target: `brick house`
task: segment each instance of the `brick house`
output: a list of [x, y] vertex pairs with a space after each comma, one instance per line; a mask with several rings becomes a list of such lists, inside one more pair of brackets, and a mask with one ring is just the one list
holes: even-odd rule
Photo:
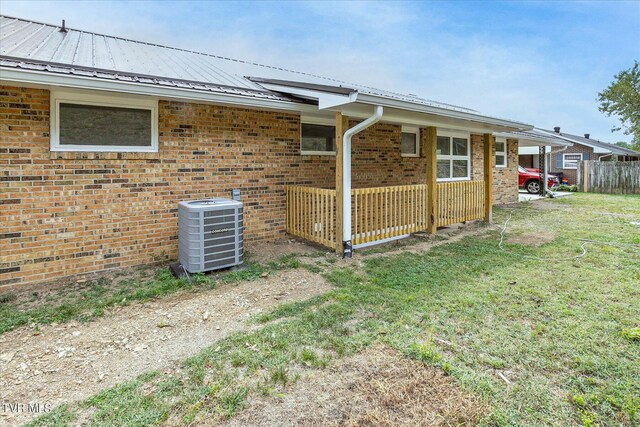
[[[2, 16], [0, 22], [0, 289], [73, 275], [175, 259], [177, 255], [177, 203], [182, 200], [229, 196], [231, 191], [239, 188], [244, 208], [244, 233], [248, 250], [253, 242], [274, 240], [290, 233], [344, 252], [345, 245], [357, 247], [457, 222], [491, 218], [491, 204], [517, 202], [518, 133], [533, 128], [528, 124], [482, 115], [474, 110], [277, 68]], [[306, 196], [310, 205], [297, 203]]]
[[[577, 179], [576, 175], [577, 167], [577, 162], [585, 160], [599, 160], [608, 161], [612, 160], [621, 161], [636, 161], [640, 160], [640, 153], [626, 148], [603, 142], [590, 138], [590, 134], [585, 134], [582, 136], [570, 134], [561, 131], [561, 127], [555, 127], [553, 131], [540, 129], [536, 129], [539, 133], [548, 135], [550, 137], [564, 140], [572, 144], [570, 147], [550, 153], [550, 159], [549, 168], [551, 173], [567, 179], [569, 184], [574, 185]], [[531, 154], [525, 150], [520, 149], [519, 154], [519, 164], [524, 167], [529, 168], [538, 168], [537, 155]]]

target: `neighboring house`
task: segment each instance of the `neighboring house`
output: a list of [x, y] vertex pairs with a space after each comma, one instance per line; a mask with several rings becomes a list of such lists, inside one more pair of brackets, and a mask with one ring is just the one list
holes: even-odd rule
[[529, 191], [539, 191], [546, 195], [547, 186], [549, 181], [543, 176], [549, 174], [551, 158], [557, 153], [563, 152], [573, 146], [573, 143], [557, 136], [537, 129], [533, 129], [529, 131], [510, 132], [504, 135], [508, 137], [517, 138], [519, 142], [519, 164], [526, 168], [539, 169], [538, 176], [531, 176], [527, 175], [522, 177], [522, 186]]
[[[535, 131], [545, 134], [551, 137], [558, 138], [569, 142], [573, 144], [571, 147], [551, 154], [550, 159], [549, 169], [551, 173], [567, 179], [569, 184], [576, 184], [576, 178], [577, 162], [585, 160], [622, 161], [635, 161], [640, 160], [640, 153], [626, 148], [592, 139], [588, 133], [581, 136], [566, 133], [561, 131], [560, 127], [555, 127], [553, 131], [535, 128]], [[539, 164], [538, 161], [538, 155], [530, 152], [524, 149], [519, 149], [519, 162], [521, 166], [537, 168]]]
[[182, 200], [229, 196], [231, 191], [239, 188], [244, 208], [244, 231], [248, 249], [255, 241], [270, 240], [291, 234], [340, 250], [401, 237], [420, 229], [432, 232], [439, 226], [476, 219], [491, 220], [491, 204], [517, 202], [518, 136], [507, 133], [533, 129], [525, 123], [487, 116], [470, 109], [320, 77], [242, 61], [2, 16], [0, 20], [0, 205], [0, 287], [33, 283], [74, 275], [177, 258], [177, 203]]

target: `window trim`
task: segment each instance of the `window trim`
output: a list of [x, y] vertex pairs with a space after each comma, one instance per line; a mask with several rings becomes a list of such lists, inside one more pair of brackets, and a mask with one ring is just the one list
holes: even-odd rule
[[[449, 154], [450, 155], [436, 155], [436, 160], [448, 160], [450, 161], [450, 178], [437, 178], [437, 169], [436, 172], [436, 182], [448, 182], [467, 181], [471, 180], [471, 138], [469, 133], [458, 131], [443, 131], [437, 130], [437, 137], [448, 137], [450, 145], [450, 153], [453, 153], [453, 138], [464, 138], [467, 142], [467, 155], [465, 156]], [[451, 177], [453, 169], [453, 160], [467, 160], [467, 173], [465, 177]]]
[[[582, 153], [563, 153], [563, 158], [562, 169], [577, 170], [577, 166], [578, 164], [582, 159]], [[575, 167], [568, 167], [566, 163], [566, 156], [579, 156], [580, 158], [576, 160], [575, 159], [576, 165]]]
[[[504, 168], [508, 167], [508, 160], [507, 156], [508, 150], [508, 143], [506, 139], [507, 138], [495, 138], [494, 145], [495, 150], [494, 153], [494, 163], [496, 168]], [[497, 151], [497, 146], [495, 144], [499, 142], [504, 144], [504, 151]], [[501, 154], [504, 158], [504, 163], [502, 164], [498, 164], [497, 161], [497, 156]]]
[[302, 124], [316, 125], [331, 126], [335, 129], [336, 125], [335, 121], [330, 118], [312, 117], [308, 117], [302, 116], [300, 122], [300, 155], [303, 156], [311, 155], [322, 156], [336, 156], [337, 152], [335, 151], [313, 151], [303, 150], [302, 143]]
[[[401, 157], [406, 158], [420, 158], [420, 129], [416, 127], [401, 126], [401, 140], [400, 147]], [[415, 153], [402, 153], [402, 133], [414, 134], [416, 138], [416, 148]]]
[[[51, 91], [50, 98], [50, 151], [55, 152], [99, 152], [158, 153], [158, 100], [154, 98], [143, 98], [124, 95], [91, 93], [72, 91], [59, 91]], [[148, 147], [124, 146], [78, 145], [61, 145], [59, 140], [60, 118], [59, 108], [61, 103], [65, 103], [77, 105], [86, 105], [147, 110], [151, 111], [151, 143]]]

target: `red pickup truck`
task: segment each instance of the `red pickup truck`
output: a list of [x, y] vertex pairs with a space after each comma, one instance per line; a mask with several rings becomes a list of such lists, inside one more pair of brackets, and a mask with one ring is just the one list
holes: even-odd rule
[[[518, 166], [519, 178], [519, 188], [525, 189], [528, 193], [532, 194], [536, 194], [540, 192], [540, 169], [525, 168], [521, 166]], [[547, 175], [548, 179], [548, 189], [559, 185], [559, 181], [557, 177], [553, 175]]]

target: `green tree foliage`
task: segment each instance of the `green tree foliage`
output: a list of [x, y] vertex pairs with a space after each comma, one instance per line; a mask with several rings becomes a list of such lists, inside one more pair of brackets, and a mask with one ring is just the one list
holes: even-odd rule
[[633, 135], [633, 145], [636, 149], [640, 149], [640, 65], [638, 61], [634, 61], [634, 65], [630, 69], [622, 71], [616, 75], [613, 82], [603, 91], [598, 94], [598, 100], [600, 104], [599, 110], [609, 116], [616, 115], [621, 120], [621, 126], [613, 129], [612, 131], [624, 129], [625, 134]]

